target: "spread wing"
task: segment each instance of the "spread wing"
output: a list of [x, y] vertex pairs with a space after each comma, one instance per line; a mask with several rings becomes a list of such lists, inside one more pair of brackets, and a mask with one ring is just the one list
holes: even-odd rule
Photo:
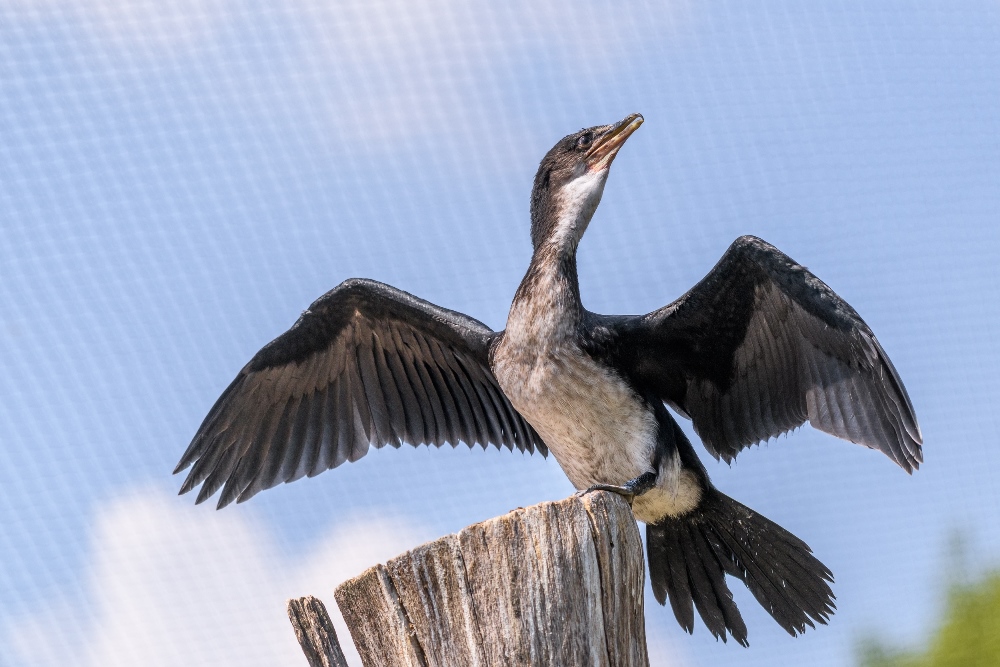
[[219, 507], [246, 500], [261, 490], [321, 472], [364, 456], [370, 447], [467, 442], [548, 454], [542, 440], [513, 408], [495, 380], [488, 364], [488, 350], [495, 333], [477, 320], [434, 305], [376, 281], [352, 279], [317, 299], [289, 330], [260, 350], [216, 401], [178, 465], [175, 474], [194, 464], [180, 490], [183, 494], [202, 483], [198, 504], [222, 488]]
[[922, 460], [922, 437], [910, 400], [897, 372], [874, 335], [854, 309], [805, 268], [761, 239], [745, 236], [736, 240], [709, 274], [676, 302], [645, 316], [607, 319], [619, 338], [623, 364], [635, 380], [690, 417], [708, 451], [728, 461], [746, 447], [792, 429], [808, 421], [822, 431], [883, 452], [910, 473]]

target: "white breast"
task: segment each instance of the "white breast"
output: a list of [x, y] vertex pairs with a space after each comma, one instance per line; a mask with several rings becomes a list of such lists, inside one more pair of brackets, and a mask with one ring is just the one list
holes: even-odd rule
[[581, 489], [597, 483], [621, 484], [651, 469], [657, 430], [655, 417], [649, 408], [631, 388], [611, 370], [600, 365], [578, 347], [572, 335], [572, 323], [550, 303], [540, 304], [520, 303], [513, 306], [504, 338], [494, 354], [494, 371], [501, 387], [514, 406], [541, 436], [573, 484]]
[[625, 383], [598, 365], [579, 349], [556, 348], [528, 369], [518, 364], [498, 364], [498, 380], [514, 406], [538, 432], [575, 486], [582, 489], [597, 483], [621, 484], [651, 469], [652, 455], [656, 440], [656, 424], [654, 416]]
[[[536, 301], [516, 302], [512, 308], [504, 337], [494, 352], [493, 369], [499, 384], [513, 405], [540, 435], [574, 486], [580, 490], [601, 483], [620, 485], [651, 470], [657, 443], [658, 426], [655, 415], [649, 405], [614, 371], [598, 363], [578, 346], [573, 334], [575, 323], [550, 300], [540, 296]], [[671, 452], [660, 464], [656, 488], [635, 499], [633, 510], [638, 519], [648, 522], [685, 513], [697, 505], [701, 495], [700, 486], [693, 474], [682, 469], [676, 452]], [[535, 294], [554, 294], [558, 289], [539, 289]]]

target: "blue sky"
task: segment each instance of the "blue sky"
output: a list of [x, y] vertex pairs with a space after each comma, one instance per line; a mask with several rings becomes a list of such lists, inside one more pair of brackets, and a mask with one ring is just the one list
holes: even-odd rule
[[[351, 275], [376, 278], [499, 327], [528, 260], [527, 199], [535, 166], [563, 134], [639, 111], [647, 121], [616, 160], [600, 209], [580, 248], [584, 305], [605, 314], [647, 312], [675, 298], [706, 273], [735, 236], [760, 235], [809, 267], [856, 307], [876, 333], [906, 382], [924, 431], [926, 464], [911, 478], [878, 454], [805, 428], [743, 454], [731, 468], [704, 458], [718, 487], [804, 538], [835, 573], [839, 609], [829, 626], [792, 640], [735, 583], [733, 587], [750, 629], [751, 649], [715, 643], [700, 624], [691, 638], [648, 595], [647, 618], [655, 665], [849, 665], [855, 639], [870, 631], [900, 642], [919, 641], [939, 609], [947, 539], [956, 530], [968, 536], [977, 568], [996, 562], [1000, 547], [996, 483], [1000, 356], [996, 261], [1000, 253], [1000, 7], [994, 2], [767, 2], [667, 3], [407, 1], [270, 3], [234, 0], [129, 1], [0, 0], [0, 437], [7, 460], [0, 470], [0, 665], [131, 664], [151, 646], [161, 665], [217, 665], [224, 655], [257, 665], [300, 659], [281, 607], [284, 597], [312, 593], [332, 601], [332, 585], [379, 559], [515, 507], [567, 495], [572, 489], [553, 460], [477, 450], [384, 450], [317, 478], [277, 488], [221, 513], [173, 495], [181, 480], [169, 474], [213, 400], [258, 348], [285, 329], [313, 299]], [[30, 648], [46, 635], [49, 652]]]

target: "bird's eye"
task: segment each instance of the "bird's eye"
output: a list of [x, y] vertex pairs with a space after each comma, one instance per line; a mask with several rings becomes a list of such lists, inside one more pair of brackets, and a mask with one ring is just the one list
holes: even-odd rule
[[578, 138], [577, 143], [577, 147], [582, 149], [590, 146], [593, 140], [593, 134], [590, 132], [586, 132]]

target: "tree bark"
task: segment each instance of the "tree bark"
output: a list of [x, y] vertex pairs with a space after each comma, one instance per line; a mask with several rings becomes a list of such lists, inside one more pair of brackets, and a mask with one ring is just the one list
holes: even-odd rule
[[365, 667], [480, 667], [560, 665], [588, 665], [612, 667], [648, 667], [643, 611], [643, 550], [635, 520], [626, 501], [613, 493], [597, 492], [522, 509], [469, 527], [373, 567], [336, 588], [335, 595]]

